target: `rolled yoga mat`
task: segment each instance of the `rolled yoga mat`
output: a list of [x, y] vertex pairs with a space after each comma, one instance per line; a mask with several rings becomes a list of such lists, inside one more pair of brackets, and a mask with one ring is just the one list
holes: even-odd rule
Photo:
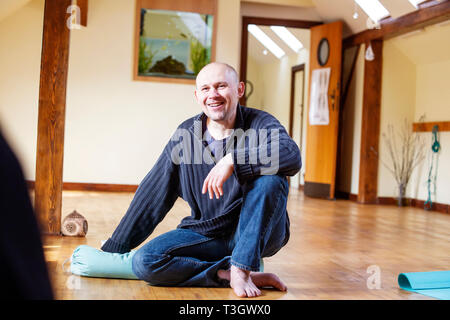
[[[132, 259], [136, 251], [132, 251], [123, 254], [106, 252], [86, 245], [79, 245], [74, 251], [70, 259], [71, 263], [70, 268], [70, 272], [80, 276], [104, 278], [133, 279], [139, 279], [132, 271]], [[260, 272], [264, 271], [264, 263], [262, 259], [261, 260]]]
[[86, 245], [79, 245], [74, 251], [71, 257], [71, 261], [70, 272], [77, 275], [89, 277], [109, 278], [128, 279], [139, 279], [132, 271], [132, 259], [136, 251], [132, 251], [124, 254], [106, 252]]
[[435, 271], [431, 272], [425, 272], [403, 273], [399, 274], [398, 279], [398, 283], [401, 289], [406, 290], [412, 292], [416, 292], [424, 295], [443, 300], [450, 300], [450, 271]]

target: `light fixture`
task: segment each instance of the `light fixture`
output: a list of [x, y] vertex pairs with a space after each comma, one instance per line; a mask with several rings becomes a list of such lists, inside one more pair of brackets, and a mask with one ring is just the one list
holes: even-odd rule
[[382, 19], [388, 17], [390, 14], [388, 10], [377, 0], [355, 0], [356, 2], [371, 19], [376, 23], [377, 23]]
[[352, 17], [354, 18], [352, 19], [356, 19], [354, 20], [358, 19], [359, 15], [357, 8], [357, 4], [358, 3], [354, 2], [354, 12]]
[[426, 1], [427, 0], [407, 0], [417, 9], [419, 8], [419, 4], [420, 4]]
[[277, 36], [281, 38], [294, 52], [298, 53], [303, 47], [302, 43], [285, 27], [281, 26], [271, 26], [270, 29], [277, 34]]
[[282, 58], [285, 54], [285, 52], [268, 36], [257, 26], [253, 24], [249, 24], [247, 30], [260, 42], [272, 53], [278, 58]]
[[369, 42], [369, 46], [367, 48], [365, 52], [365, 60], [369, 61], [373, 61], [375, 58], [375, 57], [371, 44], [371, 42]]
[[268, 53], [267, 49], [264, 49], [262, 53], [264, 54], [262, 55], [267, 55]]

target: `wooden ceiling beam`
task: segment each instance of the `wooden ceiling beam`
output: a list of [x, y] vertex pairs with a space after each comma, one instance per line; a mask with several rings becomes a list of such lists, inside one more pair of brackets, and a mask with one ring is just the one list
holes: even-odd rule
[[395, 19], [389, 18], [381, 21], [379, 29], [366, 30], [348, 37], [344, 39], [343, 46], [346, 48], [369, 42], [369, 41], [382, 39], [385, 40], [423, 28], [430, 25], [445, 21], [450, 19], [450, 1], [446, 0], [443, 1], [433, 0], [424, 3], [419, 7], [420, 9]]

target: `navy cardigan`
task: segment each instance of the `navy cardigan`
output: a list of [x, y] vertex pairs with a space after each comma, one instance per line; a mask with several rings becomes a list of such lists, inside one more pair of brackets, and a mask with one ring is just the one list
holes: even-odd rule
[[[224, 195], [219, 199], [209, 199], [208, 193], [202, 195], [201, 190], [205, 179], [218, 160], [212, 154], [202, 136], [202, 121], [206, 115], [202, 113], [183, 122], [167, 144], [156, 163], [140, 184], [125, 215], [112, 235], [102, 247], [103, 251], [125, 253], [138, 246], [149, 237], [157, 225], [171, 209], [178, 197], [184, 199], [191, 207], [191, 215], [183, 219], [177, 228], [187, 228], [210, 237], [217, 237], [231, 233], [238, 219], [242, 202], [243, 186], [248, 180], [264, 174], [275, 174], [291, 176], [297, 173], [301, 167], [300, 150], [277, 119], [268, 113], [263, 111], [238, 105], [234, 133], [247, 133], [241, 138], [236, 134], [225, 153], [231, 153], [234, 164], [234, 173], [223, 185]], [[248, 133], [258, 133], [257, 144], [253, 143]], [[279, 157], [272, 159], [276, 147], [279, 151]]]

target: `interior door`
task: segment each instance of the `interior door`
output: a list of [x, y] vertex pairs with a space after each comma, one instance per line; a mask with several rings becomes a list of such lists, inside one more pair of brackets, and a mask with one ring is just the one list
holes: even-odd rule
[[[305, 70], [303, 69], [295, 73], [295, 94], [294, 99], [295, 113], [296, 121], [298, 121], [299, 128], [297, 129], [298, 135], [298, 144], [299, 146], [303, 145], [304, 113], [304, 102], [305, 74]], [[299, 183], [303, 185], [305, 181], [302, 181], [302, 177], [303, 176], [299, 175], [300, 179]]]
[[[299, 146], [303, 145], [302, 136], [303, 129], [304, 101], [304, 77], [305, 75], [304, 64], [292, 67], [291, 88], [291, 98], [292, 100], [290, 120], [292, 124], [290, 130], [291, 136], [293, 139]], [[291, 186], [298, 189], [300, 185], [304, 185], [303, 176], [303, 170], [290, 178]]]
[[335, 183], [338, 136], [340, 88], [342, 55], [342, 31], [343, 23], [340, 21], [311, 28], [310, 66], [309, 85], [309, 97], [307, 114], [305, 170], [305, 182], [304, 191], [306, 196], [334, 199], [335, 195]]

